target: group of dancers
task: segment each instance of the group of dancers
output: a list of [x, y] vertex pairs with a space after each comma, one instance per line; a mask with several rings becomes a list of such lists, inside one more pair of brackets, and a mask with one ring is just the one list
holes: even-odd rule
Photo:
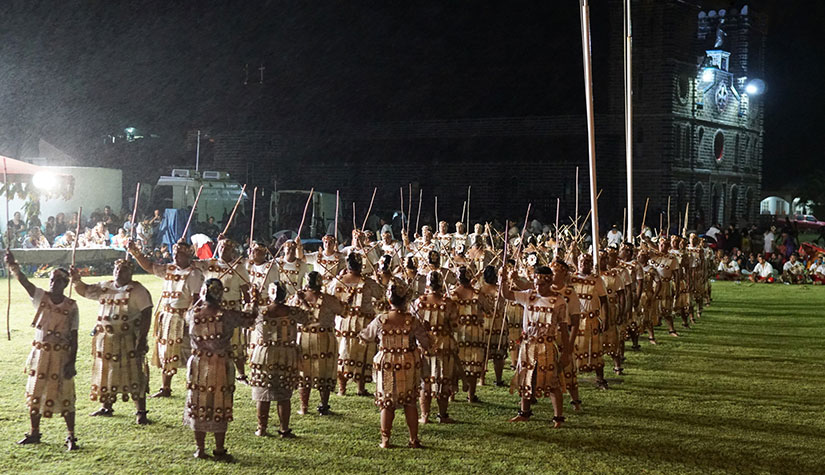
[[[70, 286], [81, 297], [99, 301], [98, 314], [91, 341], [92, 369], [90, 397], [101, 405], [91, 416], [111, 417], [116, 400], [134, 401], [136, 424], [147, 424], [148, 364], [161, 369], [161, 387], [149, 398], [171, 397], [173, 376], [185, 366], [187, 392], [182, 422], [194, 431], [197, 458], [210, 458], [204, 446], [207, 432], [215, 435], [214, 460], [231, 460], [224, 443], [228, 423], [232, 421], [235, 384], [248, 384], [257, 407], [257, 436], [268, 436], [270, 406], [276, 403], [280, 438], [295, 437], [289, 426], [293, 391], [299, 392], [298, 414], [308, 414], [311, 390], [319, 392], [318, 415], [330, 414], [330, 393], [345, 395], [352, 383], [358, 396], [373, 396], [380, 413], [380, 447], [389, 447], [395, 411], [402, 408], [409, 431], [408, 447], [420, 448], [419, 424], [455, 422], [447, 410], [462, 390], [471, 404], [480, 403], [475, 388], [488, 382], [519, 394], [520, 402], [512, 422], [529, 422], [537, 399], [550, 398], [555, 428], [564, 424], [563, 394], [568, 392], [574, 412], [582, 409], [577, 374], [594, 372], [596, 387], [606, 390], [605, 359], [612, 361], [614, 374], [623, 375], [626, 341], [632, 350], [640, 350], [640, 337], [656, 345], [656, 328], [664, 324], [669, 336], [678, 337], [673, 318], [678, 315], [686, 328], [697, 321], [711, 297], [710, 275], [716, 269], [713, 254], [697, 236], [642, 236], [613, 248], [597, 242], [597, 260], [576, 234], [510, 236], [480, 224], [469, 234], [461, 222], [454, 233], [441, 221], [436, 232], [424, 225], [416, 236], [395, 241], [389, 228], [382, 231], [378, 242], [370, 242], [362, 230], [354, 229], [349, 246], [340, 246], [334, 235], [325, 236], [318, 252], [305, 252], [299, 237], [276, 248], [250, 241], [245, 258], [239, 243], [220, 238], [213, 259], [194, 260], [191, 245], [181, 239], [174, 247], [172, 264], [155, 264], [131, 242], [127, 251], [133, 258], [116, 261], [112, 279], [94, 284], [85, 284], [76, 268], [53, 270], [47, 291], [37, 288], [24, 276], [10, 251], [6, 253], [6, 265], [33, 299], [35, 335], [27, 365], [26, 399], [32, 427], [20, 444], [39, 443], [41, 418], [62, 414], [68, 427], [67, 449], [76, 449], [74, 376], [78, 345], [78, 306], [64, 291]], [[132, 277], [136, 265], [164, 281], [155, 312], [149, 291]], [[506, 359], [515, 373], [510, 382], [502, 380]], [[375, 381], [374, 396], [365, 385]]]

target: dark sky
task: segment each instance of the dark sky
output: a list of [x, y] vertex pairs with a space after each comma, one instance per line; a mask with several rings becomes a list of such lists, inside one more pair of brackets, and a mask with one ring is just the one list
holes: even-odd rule
[[[266, 127], [310, 128], [343, 121], [373, 121], [465, 117], [491, 117], [579, 113], [583, 107], [578, 2], [463, 2], [459, 1], [383, 2], [245, 2], [145, 0], [122, 2], [6, 0], [0, 10], [0, 141], [9, 124], [37, 124], [43, 134], [68, 150], [83, 150], [83, 145], [129, 126], [179, 139], [185, 130], [210, 126], [217, 129], [251, 123]], [[811, 121], [824, 105], [821, 79], [825, 65], [822, 42], [814, 36], [825, 17], [825, 2], [750, 1], [752, 10], [768, 14], [765, 174], [766, 188], [798, 175], [786, 165], [796, 161], [815, 166], [822, 162], [819, 140]], [[596, 55], [595, 74], [606, 73], [606, 29], [605, 1], [593, 1], [593, 48]], [[260, 64], [265, 65], [264, 85], [257, 84]], [[249, 63], [249, 85], [243, 86], [244, 65]], [[708, 2], [708, 7], [729, 6], [731, 2]]]

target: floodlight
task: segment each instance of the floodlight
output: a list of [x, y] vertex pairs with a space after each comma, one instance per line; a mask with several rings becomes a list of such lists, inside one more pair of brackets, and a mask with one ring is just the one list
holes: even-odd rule
[[49, 191], [53, 190], [57, 187], [58, 181], [57, 176], [52, 173], [48, 171], [38, 171], [33, 175], [32, 180], [33, 184], [39, 189], [43, 191]]

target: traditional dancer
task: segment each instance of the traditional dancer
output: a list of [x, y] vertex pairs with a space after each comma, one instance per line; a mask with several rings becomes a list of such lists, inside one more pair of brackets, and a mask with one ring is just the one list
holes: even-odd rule
[[[625, 303], [625, 288], [620, 276], [616, 269], [610, 267], [609, 253], [607, 249], [599, 250], [599, 260], [600, 274], [607, 293], [607, 306], [602, 308], [602, 316], [606, 322], [605, 329], [602, 335], [603, 354], [609, 355], [613, 359], [614, 365], [613, 372], [618, 375], [623, 373], [620, 348], [621, 336], [620, 319], [621, 315], [620, 311]], [[613, 254], [617, 254], [615, 249], [611, 249]]]
[[366, 383], [371, 381], [372, 359], [376, 351], [376, 342], [363, 342], [358, 337], [359, 332], [371, 322], [375, 315], [374, 301], [383, 298], [383, 290], [375, 281], [362, 277], [363, 259], [359, 253], [353, 252], [346, 257], [347, 271], [328, 284], [328, 292], [346, 305], [345, 313], [340, 315], [336, 334], [339, 338], [338, 367], [339, 395], [343, 396], [346, 392], [346, 387], [348, 379], [354, 379], [358, 385], [358, 396], [372, 396], [365, 388]]
[[36, 311], [32, 325], [36, 329], [31, 351], [25, 366], [25, 371], [28, 376], [26, 387], [26, 401], [30, 418], [30, 432], [17, 444], [35, 444], [41, 441], [40, 422], [42, 417], [50, 418], [55, 413], [59, 413], [65, 420], [68, 434], [64, 443], [69, 451], [78, 449], [75, 433], [75, 404], [76, 398], [74, 381], [77, 350], [78, 310], [76, 302], [64, 295], [64, 291], [69, 282], [69, 274], [65, 269], [57, 268], [51, 272], [48, 291], [35, 287], [20, 270], [11, 252], [7, 251], [5, 255], [6, 268], [14, 275], [31, 298]]
[[659, 303], [659, 296], [662, 287], [660, 274], [656, 269], [654, 265], [649, 259], [649, 254], [647, 250], [641, 249], [638, 254], [637, 261], [642, 268], [643, 276], [641, 295], [638, 307], [638, 320], [639, 332], [648, 332], [648, 340], [650, 344], [656, 345], [654, 329], [660, 322], [661, 317]]
[[[559, 346], [563, 348], [569, 348], [571, 352], [571, 357], [562, 369], [564, 377], [564, 388], [571, 396], [571, 403], [575, 411], [580, 411], [582, 402], [579, 395], [576, 362], [577, 358], [575, 341], [581, 317], [581, 306], [578, 294], [570, 283], [570, 269], [566, 262], [560, 259], [555, 259], [550, 266], [553, 273], [553, 283], [550, 289], [564, 300], [567, 309], [568, 327], [568, 339], [564, 341], [558, 341]], [[561, 340], [562, 334], [559, 330], [557, 334], [557, 340]]]
[[[222, 308], [227, 310], [240, 311], [248, 302], [250, 279], [245, 266], [239, 264], [237, 253], [237, 243], [232, 240], [219, 236], [215, 257], [211, 259], [197, 261], [196, 265], [201, 269], [205, 280], [215, 278], [223, 282], [224, 291], [221, 303]], [[242, 327], [235, 327], [232, 339], [232, 351], [237, 372], [237, 380], [246, 383], [248, 381], [244, 366], [246, 362], [249, 333], [247, 329]]]
[[375, 403], [381, 410], [381, 448], [389, 448], [392, 425], [396, 409], [402, 406], [409, 431], [409, 448], [422, 448], [418, 436], [418, 416], [416, 402], [421, 381], [422, 361], [419, 346], [426, 350], [430, 345], [429, 337], [423, 325], [407, 311], [407, 290], [393, 284], [387, 292], [387, 297], [392, 307], [390, 311], [378, 316], [358, 334], [364, 344], [369, 344], [377, 339], [379, 343], [379, 349], [374, 359], [374, 378], [376, 382], [376, 392]]
[[460, 367], [457, 342], [454, 335], [458, 326], [458, 309], [455, 302], [444, 296], [444, 283], [441, 274], [432, 270], [427, 276], [427, 292], [417, 299], [412, 306], [413, 312], [429, 335], [430, 347], [424, 350], [424, 368], [420, 399], [421, 411], [420, 423], [428, 423], [432, 399], [436, 398], [439, 412], [437, 416], [440, 423], [454, 423], [447, 411], [450, 398], [457, 392]]
[[122, 259], [115, 262], [112, 280], [89, 285], [82, 282], [79, 271], [74, 267], [70, 269], [75, 288], [80, 296], [100, 302], [97, 323], [93, 332], [92, 355], [91, 400], [100, 402], [102, 407], [91, 413], [90, 416], [112, 416], [114, 404], [120, 396], [126, 402], [131, 397], [136, 407], [136, 423], [143, 425], [147, 424], [146, 396], [148, 389], [148, 367], [146, 362], [147, 338], [152, 316], [152, 302], [150, 294], [143, 285], [132, 279], [133, 263]]
[[307, 286], [302, 290], [297, 292], [289, 301], [289, 305], [296, 306], [309, 312], [307, 322], [299, 326], [298, 341], [301, 357], [299, 381], [298, 385], [301, 404], [298, 414], [307, 414], [311, 388], [317, 389], [320, 395], [320, 403], [317, 409], [320, 415], [330, 415], [329, 399], [331, 391], [335, 389], [338, 350], [335, 334], [335, 316], [345, 314], [346, 308], [338, 299], [331, 295], [322, 292], [323, 286], [323, 279], [320, 273], [314, 271], [307, 274]]
[[300, 289], [307, 271], [303, 249], [300, 238], [293, 240], [288, 240], [284, 242], [282, 256], [276, 258], [275, 261], [278, 268], [281, 283], [284, 284], [288, 294], [292, 295]]
[[472, 272], [465, 266], [460, 266], [456, 272], [458, 284], [451, 294], [458, 308], [459, 322], [456, 334], [459, 351], [459, 358], [463, 371], [463, 382], [464, 390], [468, 391], [468, 402], [475, 403], [481, 402], [476, 395], [476, 387], [479, 379], [483, 373], [483, 367], [486, 348], [485, 327], [484, 316], [492, 314], [494, 298], [480, 292], [474, 288]]
[[493, 266], [485, 266], [483, 270], [483, 283], [480, 289], [480, 294], [484, 296], [488, 301], [493, 302], [489, 312], [484, 315], [484, 340], [486, 356], [493, 361], [495, 380], [495, 386], [502, 387], [508, 386], [502, 379], [504, 363], [507, 353], [507, 342], [505, 334], [502, 330], [505, 313], [505, 301], [501, 301], [496, 305], [496, 299], [500, 299], [498, 288], [498, 273]]
[[[566, 303], [559, 295], [552, 291], [553, 274], [550, 268], [542, 266], [536, 269], [533, 290], [513, 291], [509, 285], [506, 276], [502, 289], [503, 298], [519, 303], [525, 309], [523, 332], [514, 382], [521, 398], [520, 410], [510, 422], [526, 422], [532, 416], [531, 405], [533, 399], [549, 397], [554, 409], [553, 426], [558, 429], [564, 421], [562, 397], [563, 379], [562, 369], [570, 362], [570, 347], [557, 347], [559, 342], [565, 342], [569, 340]], [[557, 331], [561, 333], [561, 339], [556, 338]]]
[[256, 402], [258, 426], [255, 435], [266, 436], [271, 402], [276, 401], [280, 427], [278, 433], [281, 438], [295, 438], [289, 426], [292, 394], [299, 384], [300, 351], [297, 342], [297, 324], [304, 325], [308, 323], [308, 312], [299, 308], [283, 304], [287, 296], [285, 289], [278, 283], [271, 283], [268, 287], [268, 305], [259, 311], [250, 338], [250, 384], [252, 391], [252, 400]]
[[598, 275], [593, 273], [593, 257], [589, 254], [580, 254], [577, 274], [571, 278], [571, 282], [579, 297], [582, 312], [575, 344], [573, 351], [576, 356], [577, 372], [589, 372], [594, 371], [596, 375], [596, 386], [600, 389], [609, 389], [604, 374], [603, 347], [603, 333], [608, 330], [609, 321], [605, 313], [607, 309], [607, 293], [603, 281]]
[[185, 317], [190, 329], [191, 354], [187, 363], [187, 394], [182, 423], [193, 430], [197, 449], [193, 457], [201, 459], [208, 458], [205, 448], [206, 432], [214, 433], [215, 447], [213, 454], [216, 460], [228, 461], [232, 460], [224, 445], [228, 422], [233, 421], [233, 395], [235, 388], [232, 342], [233, 330], [238, 327], [248, 327], [254, 323], [256, 314], [221, 308], [224, 285], [219, 279], [207, 279], [200, 292], [200, 299], [186, 312]]
[[201, 271], [192, 265], [192, 251], [190, 245], [180, 240], [173, 248], [173, 264], [153, 264], [139, 249], [133, 241], [129, 243], [127, 249], [141, 267], [146, 271], [164, 279], [161, 296], [155, 316], [154, 336], [156, 340], [153, 364], [162, 370], [162, 387], [150, 397], [171, 397], [171, 380], [179, 368], [184, 366], [190, 352], [189, 341], [189, 331], [184, 315], [196, 298], [204, 279]]
[[674, 291], [678, 284], [678, 274], [679, 266], [675, 259], [670, 256], [669, 252], [669, 242], [663, 236], [659, 241], [659, 253], [651, 260], [656, 271], [659, 272], [662, 287], [658, 295], [659, 309], [661, 317], [667, 324], [669, 334], [674, 337], [679, 336], [674, 327], [672, 314], [675, 302]]
[[344, 255], [338, 251], [337, 241], [333, 235], [325, 235], [322, 239], [322, 247], [319, 251], [305, 254], [308, 263], [313, 265], [313, 270], [319, 272], [324, 280], [325, 285], [329, 283], [338, 273], [344, 269]]

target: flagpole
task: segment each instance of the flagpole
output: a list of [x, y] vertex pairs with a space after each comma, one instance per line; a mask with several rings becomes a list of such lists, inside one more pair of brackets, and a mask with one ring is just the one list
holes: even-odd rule
[[634, 226], [633, 201], [633, 128], [632, 124], [633, 116], [633, 110], [632, 97], [633, 93], [632, 72], [632, 32], [631, 9], [631, 0], [624, 0], [624, 28], [625, 38], [624, 51], [625, 55], [624, 59], [625, 65], [625, 122], [627, 193], [627, 230], [625, 236], [633, 243], [633, 230]]
[[595, 136], [592, 76], [592, 67], [590, 43], [590, 16], [588, 0], [580, 0], [583, 56], [585, 95], [587, 114], [588, 142], [590, 185], [591, 208], [592, 212], [591, 217], [592, 249], [593, 267], [598, 275], [599, 264], [598, 260], [599, 240], [596, 171]]

